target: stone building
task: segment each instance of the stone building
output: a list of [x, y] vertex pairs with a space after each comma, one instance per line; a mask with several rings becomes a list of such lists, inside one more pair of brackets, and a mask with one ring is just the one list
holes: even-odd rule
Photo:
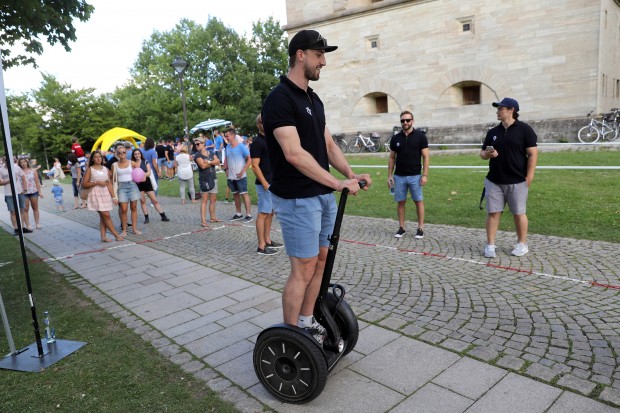
[[287, 24], [285, 28], [290, 39], [299, 30], [309, 28], [317, 30], [332, 44], [338, 45], [339, 49], [327, 55], [327, 66], [321, 73], [321, 79], [311, 84], [325, 103], [329, 128], [333, 132], [353, 133], [375, 131], [390, 135], [402, 110], [412, 110], [416, 119], [416, 126], [429, 126], [429, 138], [435, 142], [479, 142], [488, 125], [496, 121], [495, 112], [490, 103], [506, 96], [516, 98], [521, 106], [521, 119], [535, 126], [541, 141], [576, 140], [576, 132], [586, 121], [587, 112], [602, 113], [620, 105], [620, 0], [316, 0], [312, 1], [286, 0]]

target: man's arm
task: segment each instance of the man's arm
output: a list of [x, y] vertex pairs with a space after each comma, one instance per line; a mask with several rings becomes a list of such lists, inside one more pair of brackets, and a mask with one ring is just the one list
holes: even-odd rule
[[528, 157], [527, 166], [526, 181], [529, 188], [534, 178], [535, 171], [537, 163], [538, 151], [538, 147], [530, 147], [525, 149]]
[[237, 174], [237, 177], [240, 178], [246, 173], [247, 169], [251, 166], [252, 162], [251, 158], [248, 154], [245, 159], [246, 161], [245, 165], [244, 166], [241, 171]]
[[429, 148], [425, 148], [421, 150], [421, 155], [423, 160], [423, 164], [422, 175], [420, 179], [420, 183], [421, 185], [425, 185], [428, 181], [428, 175], [430, 163], [430, 153]]
[[256, 157], [251, 159], [253, 172], [258, 180], [264, 188], [266, 190], [268, 190], [269, 186], [269, 184], [266, 180], [262, 171], [260, 168], [260, 162], [261, 158]]
[[151, 164], [152, 164], [152, 168], [155, 172], [156, 176], [159, 176], [160, 174], [159, 168], [157, 164], [157, 155], [155, 154], [151, 154], [150, 158], [150, 162], [147, 162]]
[[[345, 187], [348, 188], [351, 194], [355, 194], [360, 189], [356, 179], [352, 179], [340, 181], [326, 170], [321, 167], [311, 154], [302, 148], [297, 130], [294, 126], [284, 126], [274, 130], [274, 135], [280, 146], [287, 161], [306, 176], [315, 181], [333, 189], [341, 192]], [[348, 177], [350, 176], [339, 169], [336, 164], [332, 164], [335, 168]], [[333, 150], [328, 145], [328, 157]], [[333, 140], [330, 144], [334, 145]], [[337, 158], [334, 162], [338, 162]]]
[[394, 184], [393, 174], [395, 165], [396, 154], [397, 153], [391, 150], [390, 149], [390, 153], [388, 161], [388, 187], [392, 187]]

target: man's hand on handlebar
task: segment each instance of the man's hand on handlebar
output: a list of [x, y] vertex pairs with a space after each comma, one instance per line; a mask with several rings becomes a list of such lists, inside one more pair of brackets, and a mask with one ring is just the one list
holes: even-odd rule
[[[372, 181], [369, 174], [360, 174], [351, 179], [340, 181], [340, 185], [337, 190], [341, 193], [344, 188], [347, 188], [350, 195], [356, 195], [360, 189], [368, 190], [368, 187], [371, 185]], [[360, 186], [360, 181], [364, 181], [364, 185]]]

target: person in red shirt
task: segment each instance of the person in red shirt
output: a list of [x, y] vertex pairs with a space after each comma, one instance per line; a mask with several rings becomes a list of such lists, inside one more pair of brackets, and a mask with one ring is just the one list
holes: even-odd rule
[[73, 136], [72, 141], [71, 152], [76, 154], [75, 155], [77, 156], [80, 167], [82, 170], [82, 172], [84, 172], [86, 164], [86, 160], [84, 151], [81, 146], [78, 142], [78, 138]]

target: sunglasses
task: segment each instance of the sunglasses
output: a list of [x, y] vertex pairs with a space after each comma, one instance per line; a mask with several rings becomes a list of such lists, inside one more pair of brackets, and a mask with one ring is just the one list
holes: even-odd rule
[[117, 152], [117, 154], [122, 155], [126, 154], [126, 152]]
[[412, 119], [400, 119], [401, 124], [402, 123], [411, 122], [414, 120]]
[[203, 144], [200, 142], [194, 142], [195, 147], [196, 146], [201, 145]]

